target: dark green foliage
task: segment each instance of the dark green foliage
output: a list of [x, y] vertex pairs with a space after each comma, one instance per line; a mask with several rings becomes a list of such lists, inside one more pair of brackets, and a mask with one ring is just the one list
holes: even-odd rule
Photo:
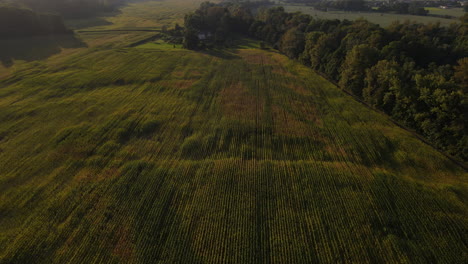
[[288, 57], [292, 58], [296, 58], [303, 52], [304, 48], [305, 41], [304, 38], [304, 32], [299, 30], [296, 26], [293, 28], [289, 29], [282, 37], [280, 41], [280, 48]]
[[390, 113], [393, 108], [392, 95], [391, 91], [396, 91], [400, 89], [401, 84], [400, 75], [400, 68], [398, 64], [393, 61], [381, 60], [377, 64], [370, 68], [366, 70], [366, 76], [365, 80], [366, 86], [363, 90], [363, 99], [371, 105], [378, 108], [385, 110], [385, 112]]
[[366, 70], [371, 67], [377, 62], [378, 58], [378, 50], [365, 44], [363, 44], [354, 47], [351, 51], [347, 53], [346, 58], [341, 67], [341, 74], [339, 83], [341, 87], [348, 90], [354, 94], [358, 96], [362, 96], [362, 90], [364, 86], [364, 78]]
[[218, 5], [208, 2], [203, 2], [198, 9], [194, 12], [186, 15], [184, 21], [184, 25], [186, 29], [184, 46], [189, 49], [195, 49], [200, 47], [204, 48], [208, 46], [216, 45], [221, 46], [229, 39], [229, 32], [242, 33], [246, 33], [249, 29], [254, 19], [248, 7], [242, 4], [227, 3], [226, 5]]
[[408, 9], [408, 13], [413, 15], [417, 15], [424, 16], [428, 14], [430, 12], [423, 7], [425, 6], [419, 6], [418, 4], [414, 3], [413, 3], [409, 5]]
[[467, 89], [468, 89], [468, 58], [466, 57], [464, 58], [459, 60], [454, 68], [454, 76], [453, 74], [454, 81], [460, 84], [462, 88]]
[[29, 36], [44, 35], [49, 35], [70, 34], [72, 32], [66, 28], [61, 17], [56, 15], [46, 14], [39, 14], [30, 10], [22, 8], [19, 8], [7, 5], [0, 5], [0, 39]]
[[25, 36], [12, 38], [0, 39], [0, 63], [7, 67], [13, 66], [14, 60], [22, 60], [29, 61], [45, 59], [55, 54], [60, 53], [62, 48], [71, 48], [86, 47], [85, 43], [74, 35], [72, 34], [68, 34], [66, 35], [45, 35], [30, 37]]

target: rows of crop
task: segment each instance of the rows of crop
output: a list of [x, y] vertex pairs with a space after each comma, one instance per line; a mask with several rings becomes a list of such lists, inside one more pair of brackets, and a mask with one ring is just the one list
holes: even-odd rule
[[[346, 96], [310, 71], [303, 71], [295, 64], [281, 65], [279, 55], [263, 51], [233, 54], [229, 57], [185, 52], [164, 54], [124, 49], [128, 54], [115, 50], [86, 55], [54, 74], [83, 79], [80, 85], [88, 89], [59, 92], [71, 83], [57, 81], [56, 76], [26, 79], [1, 95], [0, 104], [8, 100], [14, 108], [3, 107], [9, 114], [2, 115], [1, 129], [18, 131], [0, 142], [0, 176], [2, 192], [0, 196], [0, 258], [9, 262], [78, 263], [115, 262], [128, 263], [326, 263], [347, 262], [370, 263], [393, 262], [438, 262], [455, 263], [466, 258], [463, 231], [467, 229], [465, 203], [457, 195], [457, 189], [443, 189], [427, 180], [439, 177], [438, 183], [463, 182], [463, 173], [427, 147]], [[100, 73], [69, 72], [72, 67], [86, 67], [85, 62], [94, 58], [102, 64]], [[416, 162], [412, 165], [400, 162], [396, 157], [397, 151], [404, 152]], [[173, 80], [190, 81], [189, 87], [183, 87]], [[99, 85], [93, 86], [95, 76], [104, 76]], [[31, 99], [15, 102], [12, 98], [25, 98], [27, 93]], [[55, 83], [52, 89], [44, 88], [51, 79]], [[45, 98], [44, 94], [61, 96]], [[31, 91], [46, 90], [35, 95]], [[192, 65], [204, 66], [201, 71]], [[428, 153], [427, 160], [419, 156]]]
[[[373, 182], [371, 193], [376, 203], [385, 204], [390, 210], [385, 212], [383, 218], [390, 216], [394, 219], [399, 217], [397, 224], [380, 219], [381, 225], [384, 231], [387, 229], [387, 225], [396, 225], [403, 230], [405, 238], [410, 241], [404, 241], [409, 244], [413, 243], [412, 239], [420, 239], [425, 241], [418, 241], [420, 247], [424, 247], [431, 248], [430, 244], [438, 237], [449, 234], [455, 236], [465, 228], [463, 223], [455, 224], [445, 210], [435, 204], [440, 203], [443, 199], [436, 201], [426, 201], [421, 204], [430, 206], [422, 210], [420, 203], [408, 203], [408, 201], [414, 201], [422, 199], [418, 195], [414, 193], [414, 187], [404, 186], [404, 192], [394, 195], [388, 193], [381, 195], [381, 189], [375, 187]], [[351, 142], [354, 149], [363, 148], [362, 152], [369, 156], [365, 167], [359, 167], [360, 171], [365, 175], [372, 175], [376, 181], [383, 177], [395, 180], [395, 175], [383, 175], [375, 172], [371, 169], [375, 167], [380, 167], [385, 163], [387, 168], [392, 168], [400, 165], [390, 159], [393, 157], [384, 151], [392, 151], [387, 147], [394, 145], [381, 131], [375, 128], [377, 122], [371, 123], [364, 121], [362, 115], [370, 110], [353, 108], [345, 110], [351, 110], [351, 118], [343, 115], [344, 105], [335, 103], [328, 106], [335, 109], [334, 116], [346, 121], [351, 126], [347, 129], [344, 128], [336, 129], [336, 124], [330, 134], [335, 136], [340, 134], [344, 138], [341, 142]], [[436, 223], [423, 217], [418, 217], [429, 211], [431, 206], [439, 207], [432, 211], [439, 211], [439, 213], [447, 216], [444, 221], [452, 222], [453, 230], [449, 231], [445, 229], [436, 236], [431, 235], [442, 227], [435, 228]], [[415, 258], [414, 260], [424, 261], [424, 259], [431, 259], [435, 255], [441, 256], [444, 261], [451, 262], [460, 259], [461, 255], [456, 252], [463, 249], [461, 248], [452, 251], [452, 248], [446, 248], [442, 251], [423, 254], [420, 252], [413, 254], [407, 254], [411, 258], [417, 256], [423, 255], [424, 257], [420, 259]], [[400, 191], [399, 186], [400, 182], [395, 182], [388, 186], [391, 192]], [[334, 97], [330, 95], [330, 90], [323, 90], [329, 92], [328, 96], [323, 96], [326, 100]], [[401, 171], [395, 170], [400, 173], [400, 177], [405, 175]], [[399, 248], [403, 251], [409, 251], [408, 248]], [[398, 202], [402, 202], [398, 206], [392, 205]], [[370, 139], [370, 142], [362, 142], [366, 139]], [[379, 141], [384, 143], [383, 147], [378, 143]], [[356, 128], [355, 123], [357, 123], [361, 126]], [[431, 193], [433, 197], [438, 196], [434, 193]], [[426, 169], [434, 169], [431, 167], [426, 167]], [[363, 147], [358, 146], [364, 143]], [[380, 211], [383, 208], [376, 208]], [[342, 108], [337, 110], [337, 106]], [[352, 163], [353, 167], [357, 163]], [[342, 135], [344, 130], [346, 134]], [[414, 177], [416, 175], [408, 175]], [[436, 169], [443, 169], [439, 167]]]

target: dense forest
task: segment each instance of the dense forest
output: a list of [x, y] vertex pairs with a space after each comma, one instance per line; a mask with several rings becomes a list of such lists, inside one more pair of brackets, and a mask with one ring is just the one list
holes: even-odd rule
[[50, 35], [69, 34], [73, 33], [65, 27], [62, 17], [58, 15], [38, 13], [28, 9], [5, 4], [0, 4], [0, 39], [5, 38], [42, 35]]
[[[460, 22], [444, 28], [438, 24], [420, 24], [396, 22], [386, 29], [365, 20], [348, 21], [315, 19], [311, 16], [299, 13], [287, 13], [281, 6], [260, 11], [254, 16], [247, 5], [236, 3], [223, 3], [219, 5], [205, 2], [193, 13], [185, 15], [185, 47], [191, 49], [206, 47], [209, 43], [215, 45], [223, 45], [230, 35], [241, 33], [262, 40], [292, 58], [298, 60], [338, 83], [340, 87], [370, 105], [385, 112], [396, 120], [424, 135], [429, 141], [446, 152], [463, 160], [468, 160], [467, 102], [465, 93], [468, 87], [468, 15], [463, 16]], [[201, 32], [210, 32], [211, 39], [200, 41], [197, 36]]]
[[129, 2], [125, 0], [3, 0], [16, 4], [20, 4], [39, 12], [44, 12], [58, 14], [62, 15], [65, 18], [79, 18], [90, 17], [103, 12], [107, 12], [114, 11], [116, 7], [124, 2]]

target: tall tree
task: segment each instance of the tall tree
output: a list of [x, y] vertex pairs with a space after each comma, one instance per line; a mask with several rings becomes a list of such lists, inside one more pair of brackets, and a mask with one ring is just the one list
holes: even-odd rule
[[286, 54], [289, 58], [298, 58], [300, 54], [304, 51], [305, 42], [304, 33], [301, 31], [296, 27], [289, 29], [282, 37], [280, 41], [280, 48], [282, 52]]
[[457, 61], [458, 65], [454, 66], [454, 70], [455, 70], [453, 78], [454, 78], [455, 82], [459, 83], [462, 88], [466, 90], [467, 88], [468, 90], [468, 57], [466, 57], [459, 60]]
[[364, 87], [364, 81], [366, 69], [371, 67], [377, 62], [379, 54], [377, 49], [365, 44], [363, 44], [354, 47], [346, 56], [345, 60], [341, 67], [341, 77], [339, 83], [341, 87], [347, 90], [360, 97], [362, 96], [362, 91]]
[[394, 105], [392, 91], [399, 90], [401, 86], [401, 83], [398, 63], [393, 61], [381, 60], [374, 66], [366, 70], [365, 87], [363, 90], [363, 99], [367, 102], [375, 107], [382, 108], [385, 112], [390, 113]]

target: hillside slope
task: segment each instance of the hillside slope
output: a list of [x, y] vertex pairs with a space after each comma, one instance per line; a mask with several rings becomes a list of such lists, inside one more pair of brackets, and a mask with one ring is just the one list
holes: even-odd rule
[[383, 115], [368, 109], [310, 70], [275, 52], [256, 49], [253, 42], [232, 50], [204, 53], [157, 45], [128, 48], [129, 44], [148, 37], [141, 33], [105, 32], [80, 35], [89, 47], [67, 51], [46, 61], [23, 64], [0, 79], [0, 263], [335, 263], [339, 262], [372, 263], [463, 263], [467, 261], [468, 197], [467, 173], [435, 150], [391, 122]]

